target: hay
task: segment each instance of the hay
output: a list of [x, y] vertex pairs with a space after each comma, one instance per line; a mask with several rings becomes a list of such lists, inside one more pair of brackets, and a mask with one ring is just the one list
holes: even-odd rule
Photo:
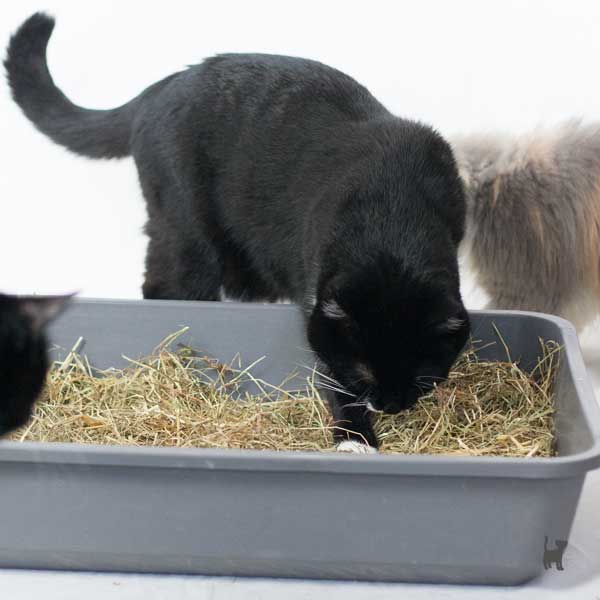
[[[266, 387], [262, 397], [236, 394], [242, 381], [252, 379], [251, 370], [218, 364], [208, 358], [195, 356], [188, 349], [176, 352], [168, 351], [165, 344], [145, 361], [132, 361], [127, 369], [96, 372], [74, 351], [63, 363], [55, 364], [48, 376], [46, 387], [30, 423], [11, 438], [17, 440], [125, 445], [320, 451], [334, 451], [331, 417], [311, 377], [306, 381], [306, 392], [292, 394]], [[551, 390], [559, 349], [555, 343], [542, 344], [542, 358], [532, 373], [526, 373], [513, 362], [480, 362], [473, 351], [466, 352], [454, 367], [448, 380], [421, 399], [412, 410], [392, 416], [382, 415], [375, 418], [375, 428], [384, 453], [414, 453], [518, 457], [551, 456], [553, 452], [553, 402]], [[210, 381], [208, 374], [217, 372], [217, 382]]]

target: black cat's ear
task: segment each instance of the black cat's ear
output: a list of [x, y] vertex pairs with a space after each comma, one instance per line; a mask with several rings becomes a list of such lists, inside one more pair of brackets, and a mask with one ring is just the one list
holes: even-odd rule
[[451, 334], [456, 332], [460, 330], [466, 323], [466, 319], [458, 317], [450, 317], [450, 318], [436, 325], [436, 329], [439, 333], [444, 334]]
[[335, 299], [331, 299], [326, 301], [321, 304], [321, 311], [323, 315], [327, 318], [335, 320], [342, 320], [348, 317], [347, 313], [343, 310], [339, 304]]
[[29, 319], [34, 331], [38, 332], [46, 325], [60, 314], [66, 307], [75, 294], [67, 294], [69, 295], [51, 296], [23, 296], [18, 298], [19, 308], [20, 312]]
[[317, 303], [317, 308], [324, 317], [331, 320], [345, 320], [348, 316], [347, 312], [341, 307], [338, 298], [343, 285], [343, 281], [342, 277], [338, 275], [331, 278], [322, 288], [319, 301]]

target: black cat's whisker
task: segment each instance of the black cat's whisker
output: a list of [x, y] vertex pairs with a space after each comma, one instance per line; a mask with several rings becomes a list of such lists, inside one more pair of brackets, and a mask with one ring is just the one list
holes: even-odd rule
[[357, 395], [349, 391], [336, 379], [322, 372], [318, 371], [315, 367], [311, 368], [305, 365], [299, 365], [304, 368], [310, 369], [312, 373], [318, 375], [321, 379], [318, 383], [318, 387], [332, 391], [338, 393], [347, 395], [353, 397]]
[[318, 387], [332, 391], [338, 393], [347, 395], [351, 397], [356, 397], [356, 395], [343, 388], [339, 388], [334, 386], [329, 385], [324, 382], [320, 382], [317, 387]]
[[334, 392], [345, 393], [348, 395], [352, 396], [354, 395], [341, 388], [333, 387], [335, 386], [330, 386], [324, 383], [321, 383], [317, 386], [323, 389], [329, 390]]
[[331, 382], [340, 386], [343, 385], [338, 380], [323, 373], [315, 370], [314, 372], [321, 377]]
[[364, 393], [360, 396], [360, 400], [358, 404], [364, 408], [362, 413], [364, 417], [370, 413], [372, 411], [370, 407], [369, 395], [368, 393]]
[[364, 393], [359, 396], [355, 402], [343, 405], [345, 406], [343, 407], [364, 407], [368, 412], [368, 398], [367, 394]]
[[418, 381], [425, 380], [429, 380], [444, 381], [447, 379], [445, 378], [440, 376], [428, 375], [420, 375], [422, 376], [417, 376], [415, 379]]
[[429, 384], [424, 384], [428, 386], [424, 388], [424, 385], [420, 384], [417, 382], [415, 382], [413, 387], [417, 388], [422, 395], [426, 394], [432, 391], [432, 387], [429, 386]]
[[310, 367], [307, 365], [301, 364], [300, 367], [310, 370], [312, 373], [318, 375], [323, 378], [339, 386], [343, 385], [336, 379], [318, 370], [316, 366]]
[[343, 405], [345, 407], [343, 408], [358, 407], [366, 407], [366, 405], [365, 403], [361, 401], [357, 401], [357, 402], [348, 403]]
[[326, 380], [324, 380], [319, 379], [316, 383], [321, 386], [327, 386], [331, 388], [338, 389], [346, 389], [340, 384], [335, 384], [334, 382], [330, 382]]

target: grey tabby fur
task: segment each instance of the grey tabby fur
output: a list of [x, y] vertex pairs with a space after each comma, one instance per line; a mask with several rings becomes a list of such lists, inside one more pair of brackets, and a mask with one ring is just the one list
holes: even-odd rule
[[451, 140], [467, 193], [467, 231], [461, 251], [477, 278], [478, 282], [490, 296], [489, 308], [532, 310], [564, 316], [580, 328], [597, 315], [600, 308], [600, 124], [585, 125], [578, 121], [571, 121], [553, 129], [536, 131], [526, 136], [516, 137], [485, 135], [471, 135]]

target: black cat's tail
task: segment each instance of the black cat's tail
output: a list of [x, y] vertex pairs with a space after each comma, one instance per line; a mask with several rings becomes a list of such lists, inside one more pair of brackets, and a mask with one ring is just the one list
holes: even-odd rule
[[11, 38], [4, 63], [13, 98], [34, 125], [55, 142], [78, 154], [94, 158], [115, 158], [128, 156], [130, 152], [131, 125], [140, 96], [123, 106], [110, 110], [88, 110], [73, 104], [54, 83], [47, 66], [46, 48], [55, 24], [54, 18], [42, 13], [36, 13], [25, 21]]

